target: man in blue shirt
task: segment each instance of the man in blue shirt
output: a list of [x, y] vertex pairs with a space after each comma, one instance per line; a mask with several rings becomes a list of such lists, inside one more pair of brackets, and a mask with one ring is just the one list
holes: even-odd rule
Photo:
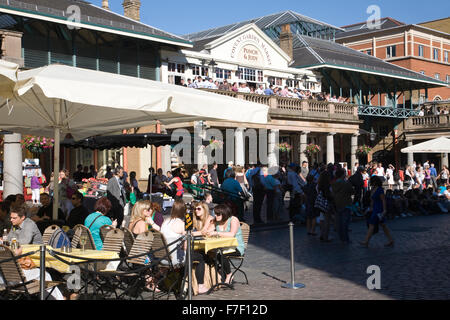
[[274, 216], [273, 207], [274, 209], [274, 201], [276, 193], [275, 189], [280, 187], [281, 184], [279, 180], [275, 179], [273, 176], [268, 174], [268, 169], [267, 167], [263, 167], [261, 171], [261, 182], [264, 186], [266, 191], [267, 201], [267, 208], [266, 213], [267, 221], [269, 221], [273, 220]]
[[228, 178], [224, 180], [224, 181], [221, 186], [222, 190], [226, 191], [226, 196], [239, 208], [238, 215], [239, 220], [243, 221], [244, 213], [243, 202], [240, 197], [240, 195], [243, 191], [241, 186], [239, 182], [235, 179], [236, 175], [233, 169], [232, 171], [232, 168]]
[[269, 86], [268, 88], [264, 90], [264, 94], [267, 95], [272, 95], [274, 94], [273, 89], [273, 85], [269, 85]]
[[438, 186], [437, 185], [437, 173], [434, 163], [431, 163], [430, 172], [431, 179], [433, 186], [435, 189], [436, 190]]
[[228, 167], [224, 170], [224, 174], [223, 175], [225, 181], [227, 179], [227, 175], [226, 177], [228, 171], [233, 169], [233, 165], [234, 165], [233, 161], [229, 161], [228, 163]]
[[302, 187], [302, 181], [297, 171], [299, 168], [295, 163], [291, 163], [288, 168], [287, 178], [287, 182], [290, 188], [290, 195], [289, 212], [290, 220], [293, 220], [296, 215], [301, 213], [302, 197], [303, 199], [304, 193]]

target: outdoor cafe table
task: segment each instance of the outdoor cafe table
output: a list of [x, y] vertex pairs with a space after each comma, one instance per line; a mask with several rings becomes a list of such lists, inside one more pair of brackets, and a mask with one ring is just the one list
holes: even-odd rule
[[[80, 249], [73, 248], [71, 253], [65, 253], [65, 254], [82, 258], [97, 259], [106, 259], [106, 260], [119, 258], [119, 254], [115, 252], [106, 251], [102, 250], [87, 250], [83, 251]], [[62, 262], [46, 252], [45, 258], [46, 262], [46, 268], [51, 268], [56, 270], [62, 273], [71, 273], [70, 269], [70, 265]], [[40, 245], [21, 245], [23, 255], [30, 252], [39, 251], [29, 256], [37, 267], [40, 266]], [[105, 270], [116, 270], [118, 265], [120, 261], [112, 261], [108, 263], [107, 262]], [[83, 259], [70, 258], [65, 256], [61, 256], [61, 258], [71, 263], [83, 262]], [[56, 249], [52, 248], [52, 250], [56, 252], [63, 253], [61, 249]], [[97, 270], [102, 270], [101, 266]], [[99, 263], [100, 266], [103, 263]]]
[[218, 275], [217, 256], [220, 252], [221, 256], [222, 276], [225, 277], [223, 269], [223, 254], [234, 252], [236, 247], [238, 246], [238, 240], [234, 237], [227, 238], [221, 237], [211, 237], [201, 240], [194, 240], [194, 250], [201, 251], [203, 250], [207, 255], [208, 252], [215, 251], [215, 258], [214, 260], [216, 281], [211, 283], [215, 284], [209, 289], [208, 294], [212, 292], [216, 287], [220, 287], [220, 285], [224, 285], [228, 287], [232, 288], [229, 284], [218, 282]]

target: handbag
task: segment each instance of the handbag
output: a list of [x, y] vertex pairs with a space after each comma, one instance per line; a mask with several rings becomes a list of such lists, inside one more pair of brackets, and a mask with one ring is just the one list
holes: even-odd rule
[[325, 213], [329, 212], [330, 208], [330, 205], [328, 201], [324, 196], [322, 191], [320, 191], [317, 197], [315, 202], [314, 207], [318, 209], [322, 212], [326, 212]]

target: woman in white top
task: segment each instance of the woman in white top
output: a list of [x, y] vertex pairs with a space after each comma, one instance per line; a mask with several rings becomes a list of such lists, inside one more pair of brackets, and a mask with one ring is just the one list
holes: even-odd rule
[[395, 169], [392, 164], [389, 164], [388, 169], [386, 171], [386, 177], [388, 182], [388, 186], [390, 190], [392, 190], [395, 183], [394, 178], [394, 171]]
[[421, 166], [417, 167], [417, 172], [416, 177], [418, 186], [421, 190], [423, 188], [423, 184], [425, 177], [424, 171], [423, 170]]
[[[161, 233], [163, 234], [166, 241], [169, 246], [170, 258], [173, 265], [183, 264], [185, 260], [186, 243], [183, 239], [183, 245], [175, 241], [181, 238], [186, 234], [184, 221], [187, 210], [185, 203], [181, 200], [176, 200], [173, 205], [170, 218], [166, 219], [161, 226]], [[199, 285], [198, 292], [199, 294], [203, 294], [207, 292], [208, 288], [204, 286], [205, 261], [203, 255], [193, 250], [191, 256], [193, 261], [198, 261], [195, 272], [198, 285]], [[172, 242], [176, 243], [171, 244]]]
[[440, 179], [441, 184], [443, 184], [445, 185], [449, 183], [449, 171], [448, 167], [444, 165], [442, 170], [437, 178], [438, 179]]

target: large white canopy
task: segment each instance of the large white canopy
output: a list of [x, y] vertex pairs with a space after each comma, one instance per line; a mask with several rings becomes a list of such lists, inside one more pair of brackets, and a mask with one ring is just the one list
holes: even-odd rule
[[[140, 127], [155, 123], [158, 119], [162, 123], [176, 123], [189, 121], [214, 119], [250, 123], [268, 123], [268, 106], [249, 102], [229, 97], [154, 81], [60, 65], [52, 65], [27, 71], [18, 71], [19, 66], [0, 60], [0, 129], [21, 133], [55, 137], [54, 160], [54, 176], [58, 177], [59, 165], [60, 135], [70, 133], [77, 140], [90, 136], [112, 132], [134, 127]], [[54, 197], [53, 217], [57, 220], [58, 191]]]
[[402, 154], [403, 153], [450, 153], [450, 139], [446, 137], [442, 137], [434, 139], [421, 143], [405, 148], [401, 149]]
[[[53, 128], [59, 127], [62, 134], [71, 133], [76, 140], [90, 136], [122, 130], [126, 128], [140, 127], [154, 123], [158, 120], [164, 124], [200, 120], [216, 119], [253, 123], [267, 123], [268, 113], [268, 106], [249, 102], [221, 95], [155, 81], [60, 65], [52, 65], [28, 71], [16, 71], [18, 81], [14, 82], [12, 64], [1, 63], [0, 68], [0, 95], [4, 98], [0, 103], [0, 128], [20, 133], [54, 136]], [[54, 105], [57, 100], [61, 101], [61, 110], [57, 119]]]

